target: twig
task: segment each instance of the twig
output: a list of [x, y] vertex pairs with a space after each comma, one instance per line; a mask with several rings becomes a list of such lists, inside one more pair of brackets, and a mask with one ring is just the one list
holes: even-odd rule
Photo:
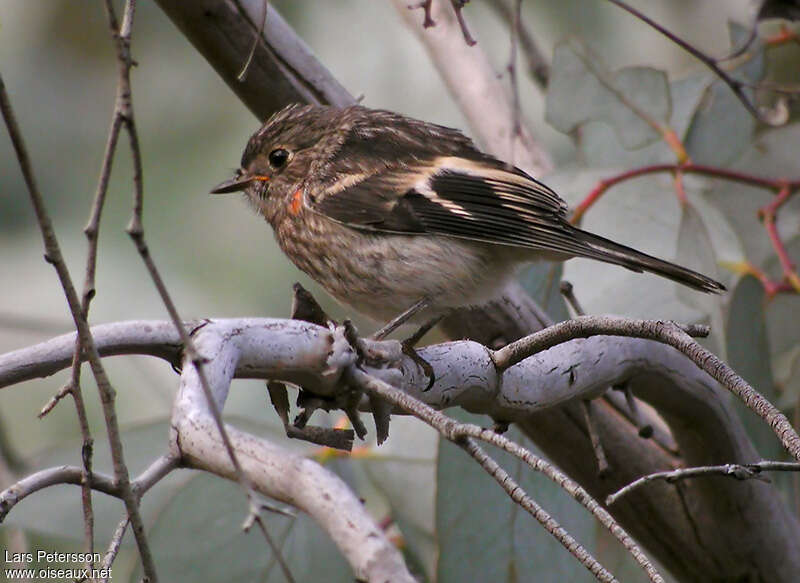
[[517, 56], [521, 25], [521, 10], [522, 0], [514, 0], [514, 5], [513, 16], [511, 20], [511, 44], [509, 60], [507, 67], [509, 75], [512, 93], [512, 122], [511, 149], [512, 155], [511, 160], [512, 164], [514, 160], [513, 153], [514, 142], [516, 137], [521, 136], [522, 131], [521, 124], [521, 111], [519, 89], [519, 82], [517, 72]]
[[598, 467], [598, 475], [602, 477], [606, 475], [609, 471], [609, 466], [601, 440], [592, 413], [592, 401], [583, 399], [580, 402], [587, 430]]
[[263, 520], [260, 515], [249, 515], [247, 520], [243, 526], [243, 531], [248, 532], [251, 527], [253, 522], [257, 524], [264, 537], [271, 549], [274, 557], [282, 571], [285, 578], [289, 583], [294, 583], [295, 579], [292, 575], [288, 565], [282, 556], [280, 550], [268, 532]]
[[764, 481], [769, 481], [761, 474], [768, 471], [800, 472], [800, 464], [793, 462], [764, 461], [750, 464], [727, 464], [715, 466], [705, 466], [680, 469], [654, 473], [641, 477], [613, 493], [606, 498], [606, 505], [613, 505], [618, 499], [634, 490], [654, 481], [663, 480], [670, 484], [686, 479], [709, 476], [728, 476], [739, 480], [758, 479]]
[[410, 10], [419, 9], [423, 9], [424, 15], [423, 28], [429, 28], [436, 25], [436, 23], [433, 19], [431, 15], [432, 5], [432, 0], [423, 0], [407, 7]]
[[575, 207], [570, 222], [578, 223], [586, 211], [610, 188], [618, 184], [634, 178], [651, 174], [680, 171], [684, 174], [695, 174], [732, 181], [757, 187], [778, 191], [787, 186], [793, 190], [800, 189], [800, 179], [786, 180], [769, 178], [723, 168], [689, 163], [683, 164], [658, 164], [646, 166], [627, 171], [600, 181], [584, 199]]
[[465, 43], [469, 46], [474, 46], [477, 42], [472, 36], [468, 28], [462, 9], [470, 0], [450, 0], [452, 6], [463, 35]]
[[[82, 485], [84, 468], [64, 465], [43, 470], [34, 473], [21, 479], [1, 492], [0, 493], [0, 522], [2, 522], [13, 507], [29, 495], [54, 485], [61, 484], [69, 484]], [[120, 490], [112, 477], [104, 474], [99, 474], [95, 472], [90, 475], [89, 483], [94, 490], [117, 497], [121, 497]]]
[[[544, 89], [548, 84], [550, 73], [548, 64], [546, 59], [539, 48], [537, 43], [529, 29], [520, 22], [519, 33], [519, 45], [526, 59], [528, 74], [536, 84]], [[504, 20], [511, 23], [514, 18], [513, 11], [507, 0], [489, 0], [488, 5], [496, 10]]]
[[504, 370], [531, 355], [571, 339], [602, 335], [616, 335], [650, 339], [666, 343], [686, 355], [699, 367], [742, 400], [745, 405], [768, 423], [783, 445], [795, 459], [800, 460], [800, 437], [783, 414], [718, 357], [693, 340], [691, 335], [707, 335], [709, 329], [704, 326], [682, 326], [669, 322], [637, 320], [609, 317], [587, 316], [563, 322], [513, 343], [493, 353], [493, 359], [499, 370]]
[[351, 365], [346, 369], [348, 381], [358, 385], [368, 392], [374, 392], [399, 408], [417, 417], [436, 429], [448, 440], [458, 443], [465, 438], [475, 438], [491, 444], [509, 453], [527, 464], [534, 470], [542, 473], [557, 484], [596, 517], [599, 522], [615, 536], [632, 555], [653, 582], [663, 580], [656, 570], [635, 542], [607, 511], [600, 506], [582, 487], [550, 464], [518, 444], [491, 430], [482, 428], [475, 425], [457, 422], [405, 393]]
[[766, 228], [769, 238], [778, 258], [782, 268], [784, 277], [790, 284], [796, 292], [800, 293], [800, 277], [797, 272], [796, 267], [790, 258], [784, 244], [781, 240], [777, 230], [776, 221], [777, 213], [780, 208], [791, 196], [794, 192], [790, 186], [787, 184], [780, 189], [778, 193], [771, 202], [760, 210], [759, 214]]
[[583, 565], [593, 574], [598, 581], [611, 582], [617, 582], [616, 578], [609, 572], [576, 540], [548, 513], [531, 498], [526, 493], [504, 469], [470, 438], [466, 438], [457, 443], [460, 447], [473, 457], [488, 474], [493, 477], [514, 502], [518, 504], [539, 522], [545, 530], [555, 538]]
[[560, 290], [566, 301], [570, 305], [577, 316], [582, 316], [586, 315], [574, 292], [574, 287], [571, 282], [564, 280], [560, 283]]
[[759, 215], [763, 222], [771, 243], [781, 264], [784, 277], [788, 285], [784, 286], [770, 281], [765, 274], [753, 266], [730, 266], [738, 271], [751, 273], [761, 281], [770, 297], [781, 291], [793, 291], [800, 294], [800, 276], [788, 255], [785, 245], [780, 239], [775, 223], [778, 210], [800, 187], [800, 179], [786, 179], [765, 177], [724, 168], [687, 163], [681, 164], [657, 164], [633, 169], [600, 181], [574, 209], [570, 220], [574, 224], [579, 224], [587, 210], [593, 206], [606, 191], [618, 184], [635, 178], [656, 173], [671, 172], [675, 177], [676, 193], [682, 205], [688, 203], [681, 178], [686, 174], [696, 174], [730, 181], [775, 191], [776, 195], [771, 203], [760, 209]]
[[704, 64], [728, 86], [743, 105], [758, 121], [771, 126], [775, 125], [768, 117], [764, 116], [745, 94], [743, 90], [747, 84], [733, 78], [718, 65], [716, 61], [639, 11], [621, 0], [608, 0], [647, 24], [692, 55]]
[[[196, 369], [211, 412], [236, 472], [238, 482], [246, 493], [251, 514], [258, 512], [250, 481], [242, 469], [232, 444], [223, 424], [220, 410], [214, 398], [203, 371], [203, 359], [197, 352], [157, 269], [145, 241], [142, 217], [143, 209], [143, 175], [141, 154], [133, 111], [129, 73], [131, 62], [128, 40], [121, 33], [118, 38], [118, 57], [121, 63], [127, 64], [121, 70], [119, 85], [119, 94], [123, 96], [117, 106], [121, 111], [124, 126], [128, 134], [134, 169], [133, 181], [134, 185], [133, 207], [131, 219], [126, 229], [150, 275], [173, 323], [181, 338], [186, 358]], [[115, 12], [110, 0], [105, 0], [109, 21], [112, 29], [117, 29]], [[133, 0], [129, 0], [127, 7], [133, 5]]]
[[100, 583], [108, 583], [108, 581], [111, 576], [111, 568], [121, 546], [121, 543], [127, 528], [130, 522], [128, 517], [126, 515], [120, 522], [110, 540], [108, 548], [103, 558], [101, 569], [105, 569], [109, 576], [101, 578]]
[[[54, 485], [63, 484], [83, 485], [83, 468], [64, 465], [38, 471], [16, 482], [0, 493], [0, 521], [1, 523], [13, 507], [25, 498], [34, 493]], [[129, 483], [130, 488], [138, 500], [147, 491], [170, 472], [177, 467], [178, 460], [172, 456], [166, 455], [158, 458], [135, 480]], [[124, 500], [124, 490], [113, 477], [104, 474], [93, 472], [90, 476], [89, 482], [92, 489]]]
[[638, 435], [643, 438], [649, 438], [653, 436], [654, 430], [652, 425], [644, 422], [636, 399], [631, 390], [627, 385], [620, 387], [614, 387], [614, 389], [622, 391], [631, 417], [638, 431]]
[[266, 24], [268, 9], [268, 0], [262, 0], [262, 13], [260, 19], [258, 28], [254, 37], [251, 49], [245, 62], [241, 70], [237, 76], [238, 81], [243, 82], [246, 78], [247, 72], [251, 64], [257, 48], [262, 39], [262, 38]]
[[8, 97], [2, 77], [0, 75], [0, 107], [35, 211], [45, 247], [45, 259], [54, 266], [60, 281], [74, 321], [86, 353], [100, 393], [114, 468], [115, 478], [123, 492], [123, 496], [131, 521], [142, 561], [144, 574], [150, 578], [151, 583], [156, 583], [157, 577], [138, 506], [130, 487], [128, 471], [124, 461], [122, 445], [114, 406], [115, 394], [96, 349], [86, 320], [83, 316], [79, 299], [67, 267], [64, 261], [53, 227], [34, 177], [32, 167]]
[[[461, 30], [465, 43], [469, 46], [474, 46], [477, 42], [470, 33], [465, 19], [462, 13], [462, 9], [470, 0], [449, 0]], [[424, 17], [423, 28], [428, 28], [436, 26], [436, 22], [432, 19], [432, 8], [433, 0], [423, 0], [407, 6], [408, 10], [422, 9], [424, 12]]]

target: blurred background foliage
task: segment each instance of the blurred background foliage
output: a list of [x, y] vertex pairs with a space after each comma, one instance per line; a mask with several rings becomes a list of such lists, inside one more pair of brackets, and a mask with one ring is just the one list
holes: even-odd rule
[[[301, 280], [337, 317], [348, 316], [281, 255], [267, 226], [240, 201], [206, 194], [237, 165], [246, 140], [259, 124], [152, 1], [139, 2], [133, 33], [133, 99], [144, 161], [145, 227], [151, 250], [183, 317], [288, 316], [292, 281]], [[628, 182], [610, 191], [585, 217], [584, 227], [718, 276], [733, 289], [726, 302], [689, 295], [661, 280], [579, 260], [566, 264], [565, 273], [588, 312], [711, 322], [715, 327], [711, 345], [760, 390], [792, 414], [798, 407], [798, 296], [765, 297], [762, 286], [750, 278], [741, 279], [720, 264], [749, 260], [776, 277], [781, 273], [755, 212], [770, 200], [770, 192], [687, 176], [688, 206], [678, 204], [669, 174]], [[393, 420], [391, 440], [379, 449], [360, 449], [349, 462], [283, 439], [261, 383], [238, 381], [225, 410], [231, 422], [323, 458], [357, 489], [377, 518], [393, 517], [392, 534], [404, 537], [410, 564], [437, 581], [486, 580], [537, 570], [539, 581], [592, 580], [551, 538], [518, 511], [464, 456], [414, 421]], [[0, 66], [73, 277], [82, 282], [86, 244], [82, 232], [96, 183], [115, 95], [116, 64], [101, 3], [69, 0], [0, 0]], [[673, 125], [695, 160], [774, 177], [800, 177], [798, 125], [765, 131], [688, 55], [649, 28], [605, 2], [563, 0], [559, 2], [524, 2], [523, 19], [550, 60], [574, 63], [582, 54], [611, 73], [630, 66], [653, 67], [643, 75], [664, 80], [643, 99], [667, 105], [658, 115]], [[463, 118], [418, 43], [386, 0], [321, 2], [282, 0], [272, 2], [340, 81], [366, 104], [465, 129]], [[238, 531], [245, 507], [233, 484], [180, 471], [145, 497], [144, 507], [163, 580], [282, 581], [261, 539]], [[71, 330], [71, 318], [53, 270], [43, 261], [41, 240], [10, 143], [0, 137], [0, 354]], [[557, 172], [545, 179], [572, 204], [578, 203], [599, 180], [635, 166], [675, 159], [663, 142], [645, 137], [633, 150], [613, 121], [576, 106], [563, 106], [592, 80], [585, 71], [578, 87], [556, 83], [548, 102], [526, 77], [521, 78], [521, 104], [534, 132], [556, 159]], [[130, 319], [163, 319], [167, 315], [124, 229], [130, 215], [131, 167], [124, 135], [116, 161], [101, 231], [97, 290], [89, 318], [93, 323]], [[65, 401], [41, 422], [35, 414], [67, 378], [64, 374], [0, 391], [0, 422], [4, 455], [17, 473], [54, 464], [79, 463], [79, 434], [72, 405]], [[166, 364], [143, 358], [109, 359], [131, 472], [138, 472], [165, 449], [166, 425], [177, 378]], [[711, 55], [725, 54], [731, 46], [729, 20], [748, 23], [753, 10], [746, 0], [637, 2], [632, 4]], [[65, 486], [39, 494], [17, 507], [0, 530], [0, 547], [7, 545], [11, 525], [25, 527], [31, 548], [81, 548], [80, 490]], [[349, 570], [328, 540], [305, 518], [268, 517], [299, 580], [350, 580]], [[504, 460], [535, 496], [624, 580], [639, 581], [640, 574], [588, 517], [541, 479]], [[465, 10], [472, 32], [501, 72], [509, 55], [509, 29], [487, 2], [476, 0]], [[798, 46], [786, 45], [750, 59], [739, 70], [749, 78], [799, 82]], [[95, 468], [108, 470], [103, 425], [89, 371], [82, 378], [98, 453]], [[782, 209], [778, 225], [793, 258], [800, 258], [800, 196]], [[120, 504], [96, 494], [98, 549], [103, 549], [122, 512]], [[745, 414], [764, 457], [781, 456], [773, 437]], [[135, 576], [135, 552], [126, 547], [115, 568], [115, 581]], [[788, 499], [795, 506], [791, 477], [782, 477]], [[475, 508], [482, 510], [482, 530], [476, 528]], [[548, 558], [548, 569], [531, 557]]]

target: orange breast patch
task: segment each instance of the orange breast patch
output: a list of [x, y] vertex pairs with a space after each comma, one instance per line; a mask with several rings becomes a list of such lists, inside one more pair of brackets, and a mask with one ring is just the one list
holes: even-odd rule
[[302, 189], [298, 189], [293, 195], [290, 201], [289, 206], [289, 210], [290, 214], [297, 216], [301, 211], [302, 205]]

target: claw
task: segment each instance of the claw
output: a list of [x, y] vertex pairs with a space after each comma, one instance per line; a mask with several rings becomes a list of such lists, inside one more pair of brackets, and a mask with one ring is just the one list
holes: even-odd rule
[[402, 342], [402, 352], [414, 361], [414, 363], [418, 365], [429, 379], [428, 383], [423, 392], [426, 392], [431, 389], [436, 379], [433, 367], [424, 359], [418, 354], [409, 338], [408, 340]]

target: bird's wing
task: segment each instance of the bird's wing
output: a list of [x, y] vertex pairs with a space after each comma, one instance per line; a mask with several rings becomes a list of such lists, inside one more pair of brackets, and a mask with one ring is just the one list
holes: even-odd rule
[[549, 188], [517, 169], [507, 167], [493, 158], [439, 157], [431, 163], [389, 168], [362, 175], [348, 174], [310, 200], [312, 209], [351, 227], [377, 233], [436, 234], [496, 244], [533, 249], [564, 256], [581, 256], [619, 265], [638, 272], [650, 271], [702, 291], [718, 293], [725, 289], [722, 284], [701, 274], [576, 228], [567, 222], [567, 205]]
[[476, 159], [448, 156], [399, 168], [387, 168], [373, 174], [360, 177], [348, 176], [309, 202], [313, 209], [333, 219], [355, 228], [385, 233], [431, 233], [492, 243], [573, 254], [587, 255], [586, 245], [574, 239], [572, 227], [566, 221], [567, 207], [564, 201], [548, 187], [515, 168], [507, 166], [492, 158]]

